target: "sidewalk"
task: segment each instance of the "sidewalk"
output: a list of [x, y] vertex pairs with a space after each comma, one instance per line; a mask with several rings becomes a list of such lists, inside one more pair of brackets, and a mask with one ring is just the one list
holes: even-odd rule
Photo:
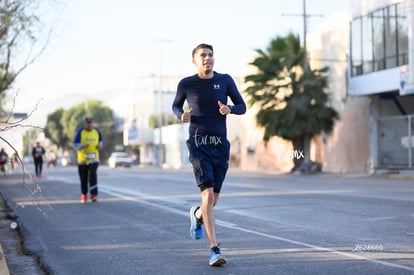
[[[8, 212], [2, 194], [0, 194], [0, 237], [1, 235], [0, 244], [0, 274], [9, 275], [10, 273], [7, 263], [8, 258], [14, 256], [12, 255], [13, 251], [17, 251], [16, 243], [18, 239], [16, 235], [16, 232], [12, 232], [10, 228], [10, 224], [11, 220], [8, 217]], [[4, 250], [2, 245], [6, 248]]]
[[5, 255], [2, 248], [1, 243], [0, 245], [0, 274], [9, 275], [10, 273], [7, 264]]
[[399, 179], [414, 180], [414, 170], [393, 170], [395, 171], [389, 170], [378, 170], [375, 175], [395, 179]]
[[11, 214], [1, 189], [2, 183], [14, 182], [18, 182], [20, 175], [9, 174], [1, 178], [0, 187], [0, 274], [3, 275], [26, 274], [34, 275], [41, 274], [46, 274], [40, 270], [35, 258], [25, 253], [23, 246], [23, 240], [18, 229], [10, 229], [10, 223], [15, 220], [12, 212]]

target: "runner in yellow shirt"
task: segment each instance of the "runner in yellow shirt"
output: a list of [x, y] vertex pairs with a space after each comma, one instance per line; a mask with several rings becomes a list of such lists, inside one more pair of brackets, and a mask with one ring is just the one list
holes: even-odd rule
[[81, 203], [85, 203], [87, 200], [88, 188], [90, 193], [90, 199], [95, 203], [98, 192], [97, 170], [99, 165], [99, 151], [103, 145], [101, 133], [98, 128], [93, 127], [93, 120], [90, 116], [84, 119], [85, 124], [83, 128], [79, 129], [74, 139], [74, 145], [77, 151], [78, 172], [79, 174], [81, 186]]

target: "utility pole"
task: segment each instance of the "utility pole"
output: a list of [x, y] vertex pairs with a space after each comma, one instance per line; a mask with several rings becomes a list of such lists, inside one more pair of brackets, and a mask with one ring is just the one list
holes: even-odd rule
[[[303, 66], [304, 74], [306, 74], [310, 68], [309, 66], [307, 54], [307, 21], [308, 17], [313, 16], [318, 16], [322, 17], [324, 15], [311, 15], [307, 13], [306, 8], [306, 0], [303, 0], [303, 14], [283, 14], [281, 15], [296, 16], [302, 16], [303, 18]], [[310, 160], [310, 135], [306, 132], [303, 140], [304, 144], [303, 143], [304, 149], [304, 159], [302, 165], [306, 168], [311, 161]]]
[[307, 21], [308, 17], [314, 16], [323, 17], [323, 15], [319, 14], [308, 14], [306, 10], [306, 0], [303, 0], [303, 13], [301, 14], [282, 14], [282, 16], [301, 16], [303, 19], [303, 45], [304, 53], [303, 64], [304, 70], [310, 69], [309, 68], [309, 67], [307, 55]]
[[[304, 49], [303, 66], [305, 76], [308, 73], [309, 67], [307, 55], [307, 18], [308, 16], [306, 12], [306, 0], [303, 0], [303, 45]], [[304, 145], [304, 158], [303, 163], [306, 167], [309, 162], [310, 164], [310, 137], [309, 133], [305, 133], [303, 147]]]
[[306, 12], [306, 0], [303, 0], [303, 36], [304, 58], [303, 62], [304, 70], [307, 71], [308, 69], [307, 50], [307, 18], [308, 16]]

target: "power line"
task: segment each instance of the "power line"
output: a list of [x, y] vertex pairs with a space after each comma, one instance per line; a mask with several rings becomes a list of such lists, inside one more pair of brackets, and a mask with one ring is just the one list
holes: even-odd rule
[[301, 14], [282, 14], [282, 16], [302, 16], [303, 18], [303, 39], [304, 57], [304, 61], [303, 59], [304, 64], [303, 65], [305, 70], [309, 69], [308, 68], [307, 49], [307, 21], [308, 17], [315, 17], [313, 16], [323, 17], [323, 15], [321, 14], [308, 14], [306, 11], [306, 0], [303, 0], [303, 13]]

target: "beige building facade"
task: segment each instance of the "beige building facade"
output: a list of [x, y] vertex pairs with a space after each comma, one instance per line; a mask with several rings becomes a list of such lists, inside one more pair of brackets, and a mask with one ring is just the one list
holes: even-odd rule
[[[414, 0], [398, 1], [389, 0], [373, 1], [365, 0], [353, 3], [351, 11], [326, 19], [319, 29], [308, 35], [307, 45], [310, 64], [312, 68], [329, 67], [329, 87], [327, 91], [330, 97], [330, 105], [339, 112], [340, 118], [331, 134], [323, 133], [312, 140], [311, 149], [311, 159], [322, 164], [322, 170], [326, 172], [343, 173], [374, 173], [379, 170], [412, 169], [413, 165], [414, 127], [414, 56], [410, 53], [414, 52]], [[292, 167], [292, 163], [287, 160], [291, 145], [285, 141], [274, 137], [265, 148], [261, 139], [261, 130], [254, 125], [255, 110], [253, 108], [243, 122], [241, 132], [243, 148], [249, 147], [255, 150], [241, 150], [241, 169], [263, 169], [288, 172]]]
[[[308, 56], [311, 68], [320, 68], [326, 66], [330, 67], [329, 76], [329, 87], [327, 91], [330, 97], [330, 104], [340, 115], [340, 120], [336, 122], [333, 132], [329, 134], [323, 133], [313, 138], [311, 145], [311, 160], [321, 163], [323, 172], [346, 173], [357, 173], [369, 171], [369, 98], [353, 97], [348, 94], [348, 82], [347, 78], [348, 64], [347, 58], [349, 45], [348, 37], [349, 29], [349, 15], [343, 14], [328, 19], [318, 31], [311, 34], [307, 37]], [[245, 149], [242, 153], [241, 168], [245, 170], [264, 169], [279, 172], [289, 172], [293, 167], [293, 159], [295, 155], [291, 143], [275, 136], [268, 142], [267, 146], [262, 142], [263, 130], [257, 128], [254, 122], [254, 116], [256, 112], [254, 108], [249, 110], [248, 118], [243, 120], [242, 132], [244, 147], [250, 147], [256, 149], [251, 152]]]

